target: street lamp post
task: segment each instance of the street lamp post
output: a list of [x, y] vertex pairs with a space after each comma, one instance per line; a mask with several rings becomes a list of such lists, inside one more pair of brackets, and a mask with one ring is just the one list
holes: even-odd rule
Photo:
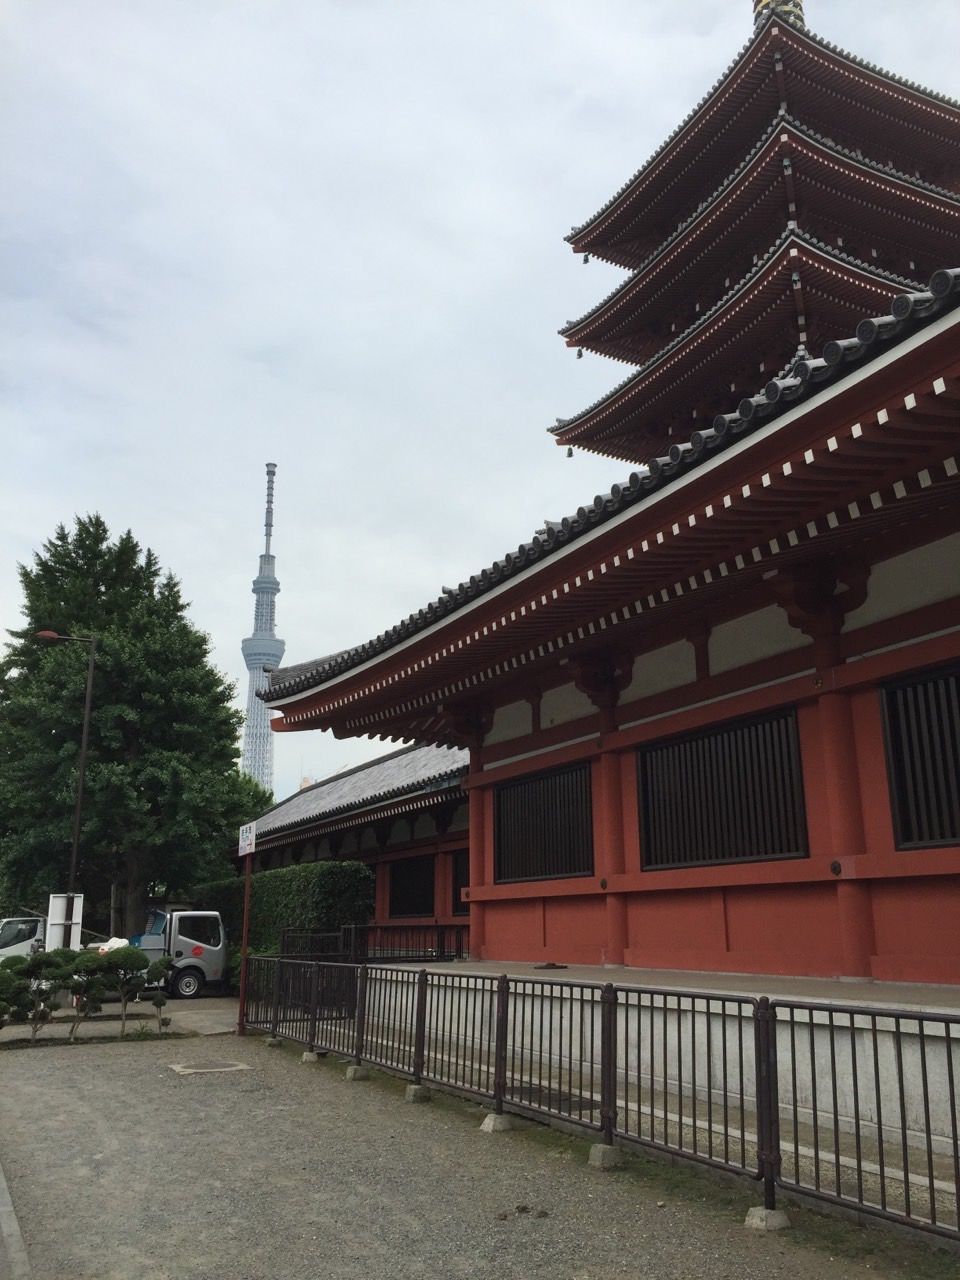
[[50, 630], [42, 630], [35, 633], [35, 638], [48, 643], [73, 642], [88, 644], [89, 651], [80, 750], [78, 762], [78, 776], [72, 835], [65, 916], [61, 945], [68, 946], [73, 919], [74, 894], [77, 868], [86, 759], [92, 706], [93, 681], [97, 643], [97, 636], [78, 636], [61, 634]]

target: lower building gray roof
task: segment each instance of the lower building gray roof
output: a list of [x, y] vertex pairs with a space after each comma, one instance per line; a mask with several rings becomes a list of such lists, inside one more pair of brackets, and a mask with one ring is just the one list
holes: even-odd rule
[[405, 747], [369, 762], [341, 772], [302, 790], [280, 802], [257, 819], [257, 837], [263, 837], [281, 830], [305, 825], [346, 813], [353, 809], [364, 809], [383, 801], [418, 792], [456, 788], [467, 769], [469, 754], [466, 749], [427, 745]]

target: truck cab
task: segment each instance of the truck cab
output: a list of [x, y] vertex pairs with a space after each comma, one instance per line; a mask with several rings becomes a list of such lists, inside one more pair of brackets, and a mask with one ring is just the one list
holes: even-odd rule
[[0, 960], [13, 956], [28, 956], [43, 948], [45, 935], [45, 919], [39, 916], [7, 918], [0, 920]]
[[171, 994], [184, 998], [195, 998], [207, 983], [222, 981], [226, 972], [226, 940], [220, 913], [213, 911], [167, 911], [157, 908], [149, 912], [143, 933], [130, 938], [131, 944], [145, 951], [151, 961], [168, 955], [172, 962], [167, 982]]

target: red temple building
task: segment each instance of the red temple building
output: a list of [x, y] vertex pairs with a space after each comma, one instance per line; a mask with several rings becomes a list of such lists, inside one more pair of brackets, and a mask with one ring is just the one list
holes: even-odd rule
[[[602, 400], [552, 428], [556, 441], [629, 462], [634, 472], [380, 636], [335, 656], [274, 673], [266, 697], [277, 732], [316, 729], [470, 750], [467, 774], [469, 883], [443, 912], [469, 904], [470, 954], [478, 958], [960, 982], [960, 161], [960, 105], [862, 62], [806, 31], [798, 2], [757, 3], [755, 34], [708, 96], [629, 182], [568, 239], [574, 251], [621, 265], [629, 274], [615, 292], [561, 332], [568, 344], [624, 361], [632, 372]], [[404, 862], [422, 859], [415, 842], [391, 852], [364, 833], [364, 803], [353, 812], [357, 845], [379, 869], [378, 924], [391, 922], [391, 902], [416, 903], [402, 885]], [[460, 884], [438, 865], [431, 884]]]

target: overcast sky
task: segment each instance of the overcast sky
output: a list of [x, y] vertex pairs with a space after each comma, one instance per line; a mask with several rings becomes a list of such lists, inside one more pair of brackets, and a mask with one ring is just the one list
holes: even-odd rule
[[[0, 428], [0, 626], [20, 625], [17, 565], [75, 513], [100, 512], [115, 533], [129, 527], [182, 581], [194, 622], [211, 636], [215, 663], [246, 693], [240, 639], [251, 630], [267, 459], [278, 463], [274, 549], [281, 586], [277, 625], [291, 663], [364, 641], [528, 538], [544, 518], [565, 515], [622, 476], [627, 468], [582, 454], [568, 461], [544, 430], [592, 401], [627, 374], [624, 366], [589, 355], [578, 362], [556, 334], [623, 278], [596, 261], [585, 267], [562, 240], [633, 173], [722, 73], [751, 32], [751, 0], [482, 0], [0, 0]], [[959, 97], [960, 9], [954, 0], [807, 0], [807, 22], [822, 36], [910, 79]], [[302, 774], [320, 777], [389, 748], [307, 732], [276, 740], [276, 795], [294, 791]]]

